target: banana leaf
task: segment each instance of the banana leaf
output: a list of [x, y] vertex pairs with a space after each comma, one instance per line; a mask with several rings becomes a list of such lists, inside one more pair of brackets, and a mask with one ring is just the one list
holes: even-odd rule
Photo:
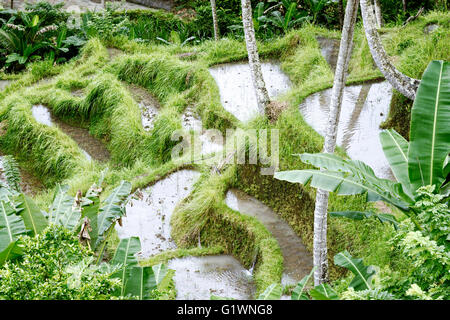
[[277, 283], [274, 283], [267, 287], [265, 291], [259, 295], [258, 300], [278, 300], [281, 298], [282, 294], [282, 290], [281, 286]]
[[413, 190], [409, 179], [408, 172], [408, 153], [409, 143], [399, 134], [394, 130], [391, 129], [380, 132], [380, 141], [385, 155], [390, 165], [390, 167], [395, 177], [403, 186], [403, 190], [407, 193], [409, 197], [413, 198]]
[[339, 212], [329, 212], [330, 216], [337, 217], [343, 217], [348, 218], [354, 220], [361, 220], [373, 217], [375, 217], [382, 223], [386, 222], [392, 224], [396, 230], [398, 226], [398, 223], [394, 215], [383, 213], [364, 212], [358, 211], [341, 211]]
[[424, 73], [415, 98], [411, 114], [410, 139], [410, 145], [408, 153], [408, 168], [409, 178], [414, 189], [415, 190], [424, 185], [436, 185], [438, 189], [445, 180], [443, 164], [450, 150], [450, 63], [442, 61], [431, 61]]
[[125, 289], [127, 280], [129, 277], [131, 272], [131, 268], [138, 265], [138, 261], [136, 255], [141, 249], [141, 245], [140, 241], [138, 237], [130, 237], [132, 238], [121, 239], [119, 245], [111, 262], [112, 265], [122, 265], [121, 269], [113, 276], [121, 279], [120, 295], [122, 297], [125, 293]]
[[37, 205], [33, 201], [33, 200], [24, 194], [20, 194], [17, 198], [18, 203], [16, 208], [20, 210], [20, 215], [21, 215], [27, 229], [31, 231], [32, 235], [40, 234], [48, 225], [47, 221], [45, 217]]
[[352, 257], [348, 251], [337, 253], [334, 258], [334, 263], [339, 266], [343, 267], [351, 271], [355, 276], [349, 285], [351, 287], [358, 291], [361, 290], [371, 289], [371, 279], [375, 274], [375, 269], [371, 266], [365, 266], [362, 259], [357, 259]]
[[23, 254], [23, 249], [24, 245], [20, 239], [12, 242], [2, 251], [0, 253], [0, 266], [1, 266], [8, 260], [13, 260], [19, 257]]
[[81, 208], [74, 205], [76, 200], [67, 193], [69, 186], [65, 185], [65, 186], [58, 185], [57, 188], [52, 205], [49, 210], [48, 221], [50, 223], [61, 225], [70, 230], [73, 231], [78, 224], [80, 220], [81, 216]]
[[102, 206], [99, 211], [98, 220], [98, 237], [97, 246], [99, 242], [104, 240], [105, 232], [110, 229], [113, 224], [121, 217], [124, 215], [125, 211], [122, 205], [131, 192], [131, 183], [127, 181], [121, 181], [120, 185], [114, 189], [110, 196], [102, 202]]
[[309, 293], [314, 300], [339, 300], [339, 298], [336, 292], [326, 283], [324, 283], [310, 290]]
[[139, 300], [146, 300], [151, 298], [152, 291], [155, 290], [160, 282], [157, 282], [157, 279], [155, 275], [154, 267], [145, 267], [133, 266], [130, 271], [129, 276], [126, 281], [125, 290], [124, 294], [127, 295], [137, 296]]
[[[293, 183], [300, 183], [304, 185], [310, 184], [313, 188], [319, 188], [331, 192], [335, 192], [339, 195], [344, 195], [367, 194], [367, 201], [374, 201], [383, 200], [392, 204], [403, 210], [408, 210], [408, 203], [403, 200], [406, 196], [403, 191], [400, 184], [390, 184], [381, 182], [380, 185], [372, 185], [366, 181], [362, 181], [350, 173], [337, 171], [322, 171], [310, 169], [304, 170], [295, 170], [279, 172], [275, 173], [274, 177], [279, 180], [284, 180]], [[394, 196], [402, 194], [400, 199]]]
[[17, 240], [19, 236], [27, 234], [27, 230], [25, 226], [24, 222], [20, 216], [16, 215], [16, 212], [13, 207], [9, 203], [4, 201], [0, 201], [0, 253], [4, 250], [13, 242]]
[[307, 284], [312, 277], [314, 273], [315, 269], [315, 266], [311, 271], [309, 275], [305, 276], [302, 280], [299, 281], [297, 285], [294, 289], [291, 296], [291, 300], [309, 300], [309, 299], [306, 293], [306, 288]]

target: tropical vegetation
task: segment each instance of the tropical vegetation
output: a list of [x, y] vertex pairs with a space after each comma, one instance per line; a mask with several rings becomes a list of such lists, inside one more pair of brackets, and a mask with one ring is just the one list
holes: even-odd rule
[[[0, 300], [115, 300], [180, 299], [175, 276], [185, 271], [171, 268], [171, 261], [225, 255], [238, 260], [249, 279], [251, 298], [305, 300], [450, 300], [450, 128], [450, 93], [449, 16], [447, 1], [402, 2], [389, 0], [295, 0], [218, 0], [175, 1], [172, 10], [123, 9], [126, 3], [106, 3], [106, 8], [68, 12], [63, 5], [44, 2], [27, 3], [22, 9], [0, 9]], [[345, 88], [356, 84], [366, 88], [380, 80], [391, 83], [393, 94], [379, 139], [394, 179], [380, 178], [370, 166], [360, 160], [351, 159], [335, 141]], [[240, 130], [256, 130], [260, 133], [279, 134], [279, 158], [274, 175], [260, 174], [268, 163], [240, 164], [218, 160], [213, 155], [192, 157], [196, 138], [204, 139], [204, 128], [225, 135], [232, 129], [224, 144], [240, 137]], [[228, 205], [228, 191], [237, 188], [286, 224], [304, 245], [312, 266], [293, 283], [285, 283], [286, 261], [280, 239], [270, 232], [264, 220]], [[259, 114], [243, 123], [230, 111], [210, 70], [249, 61], [249, 91], [254, 91]], [[135, 212], [134, 207], [153, 201], [170, 212], [170, 221], [158, 210], [147, 210], [149, 217], [162, 217], [163, 229], [170, 224], [170, 240], [164, 230], [152, 236], [170, 243], [170, 249], [145, 257], [146, 236], [122, 236], [118, 231]], [[310, 126], [298, 107], [307, 97], [331, 88], [328, 128], [323, 137]], [[275, 61], [288, 80], [286, 93], [275, 97], [263, 74], [265, 61]], [[198, 176], [190, 189], [176, 185], [171, 175], [192, 169]], [[173, 183], [156, 199], [145, 198], [158, 184]], [[335, 66], [328, 62], [322, 40], [333, 45]], [[245, 137], [244, 157], [262, 146]], [[205, 298], [221, 299], [233, 298], [210, 289]], [[182, 137], [184, 155], [174, 159], [173, 153]], [[175, 201], [168, 194], [174, 190], [189, 195]], [[143, 122], [145, 113], [154, 110], [150, 127]], [[201, 119], [201, 131], [189, 126], [189, 122]]]

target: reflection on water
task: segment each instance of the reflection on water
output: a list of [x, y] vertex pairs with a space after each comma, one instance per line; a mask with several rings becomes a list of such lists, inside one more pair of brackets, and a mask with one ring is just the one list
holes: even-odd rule
[[303, 243], [290, 226], [290, 225], [280, 218], [278, 214], [258, 200], [237, 189], [230, 189], [226, 195], [226, 204], [232, 209], [240, 212], [240, 213], [254, 217], [260, 221], [272, 234], [277, 241], [281, 249], [284, 260], [284, 272], [282, 280], [284, 284], [290, 283], [291, 284], [296, 283], [309, 273], [313, 267], [311, 254], [307, 250]]
[[[248, 121], [258, 114], [258, 109], [256, 96], [251, 78], [250, 69], [248, 63], [231, 63], [214, 66], [209, 69], [219, 88], [221, 100], [223, 107], [241, 121]], [[263, 75], [269, 95], [272, 98], [284, 93], [290, 88], [291, 84], [289, 78], [282, 71], [278, 63], [270, 62], [261, 63]]]
[[[344, 148], [350, 158], [363, 161], [374, 169], [375, 174], [381, 178], [394, 179], [392, 172], [384, 155], [379, 139], [380, 125], [386, 118], [389, 111], [389, 107], [392, 94], [392, 86], [386, 81], [378, 83], [359, 85], [345, 87], [344, 92], [337, 136], [337, 144]], [[305, 120], [320, 134], [324, 137], [325, 133], [332, 90], [328, 89], [307, 97], [300, 106], [300, 110]]]
[[242, 266], [236, 259], [231, 256], [225, 255], [220, 255], [216, 256], [189, 257], [178, 259], [174, 259], [170, 261], [168, 267], [176, 271], [174, 278], [177, 291], [177, 299], [182, 300], [209, 300], [212, 295], [222, 297], [238, 299], [252, 299], [255, 293], [255, 287], [252, 281], [251, 273]]
[[317, 40], [321, 49], [321, 52], [324, 57], [330, 66], [333, 72], [335, 71], [339, 52], [340, 41], [337, 39], [333, 39], [322, 37], [317, 37]]
[[98, 161], [105, 162], [109, 160], [110, 154], [102, 142], [90, 135], [88, 130], [83, 128], [72, 126], [53, 116], [48, 108], [42, 105], [36, 105], [32, 107], [32, 113], [37, 122], [50, 126], [55, 126], [74, 140], [79, 146], [82, 152], [88, 160], [94, 159]]
[[191, 170], [180, 170], [157, 182], [144, 190], [135, 192], [135, 198], [129, 202], [126, 208], [127, 216], [122, 219], [122, 227], [116, 224], [116, 230], [120, 239], [135, 236], [140, 237], [142, 248], [141, 257], [148, 257], [166, 250], [177, 248], [171, 237], [170, 228], [170, 220], [176, 205], [190, 193], [193, 185], [200, 175], [199, 172]]

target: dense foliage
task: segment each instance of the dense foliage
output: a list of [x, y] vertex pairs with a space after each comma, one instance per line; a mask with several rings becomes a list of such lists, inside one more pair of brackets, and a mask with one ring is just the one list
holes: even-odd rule
[[41, 234], [34, 237], [24, 236], [20, 239], [23, 247], [23, 256], [19, 259], [5, 264], [0, 270], [0, 299], [17, 300], [46, 299], [57, 300], [110, 299], [120, 283], [119, 279], [111, 277], [115, 270], [105, 264], [98, 266], [92, 264], [94, 254], [86, 247], [81, 245], [73, 233], [61, 226], [51, 225]]

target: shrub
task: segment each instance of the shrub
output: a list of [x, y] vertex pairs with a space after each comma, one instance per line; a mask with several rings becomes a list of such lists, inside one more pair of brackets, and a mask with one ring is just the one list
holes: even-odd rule
[[105, 266], [90, 266], [90, 262], [93, 258], [93, 253], [79, 243], [77, 237], [71, 232], [61, 226], [51, 225], [43, 233], [33, 237], [25, 236], [21, 238], [23, 245], [23, 256], [19, 259], [12, 262], [6, 262], [0, 272], [0, 299], [81, 299], [108, 299], [112, 297], [112, 293], [120, 285], [120, 280], [116, 278], [111, 278], [112, 271]]

